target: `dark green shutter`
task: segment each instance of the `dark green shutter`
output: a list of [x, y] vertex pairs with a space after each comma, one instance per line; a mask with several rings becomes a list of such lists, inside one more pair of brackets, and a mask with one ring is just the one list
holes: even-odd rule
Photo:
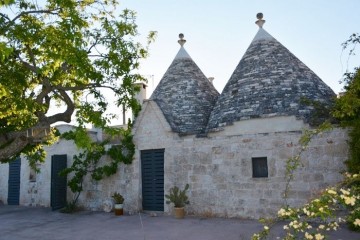
[[267, 157], [255, 157], [257, 158], [252, 158], [253, 176], [254, 178], [267, 177], [268, 177], [268, 170], [267, 161]]
[[142, 150], [141, 153], [142, 180], [142, 188], [143, 206], [143, 210], [156, 211], [164, 211], [164, 149], [155, 149], [151, 150]]
[[20, 185], [20, 178], [21, 164], [21, 160], [22, 159], [18, 158], [17, 159], [9, 163], [9, 170], [8, 189], [8, 200], [7, 198], [8, 205], [19, 205]]
[[67, 167], [67, 155], [53, 155], [51, 161], [51, 204], [52, 210], [56, 210], [65, 207], [66, 203], [66, 198], [67, 184], [66, 177], [61, 176], [60, 177], [59, 172]]

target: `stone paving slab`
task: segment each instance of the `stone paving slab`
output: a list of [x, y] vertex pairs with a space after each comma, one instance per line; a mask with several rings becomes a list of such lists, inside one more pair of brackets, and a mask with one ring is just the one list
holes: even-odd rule
[[[253, 220], [210, 218], [200, 218], [187, 216], [185, 219], [179, 220], [169, 216], [159, 216], [153, 217], [149, 214], [142, 213], [130, 216], [115, 216], [114, 213], [94, 212], [85, 211], [72, 214], [64, 214], [56, 211], [52, 211], [48, 208], [42, 208], [11, 206], [0, 206], [0, 239], [3, 240], [48, 240], [84, 240], [165, 240], [216, 240], [220, 239], [225, 240], [243, 240], [250, 239], [253, 233], [258, 231], [263, 227], [257, 221]], [[360, 240], [360, 234], [348, 230], [342, 226], [342, 229], [336, 232], [332, 232], [329, 239], [346, 240]], [[282, 225], [280, 223], [272, 232], [270, 239], [276, 239], [280, 231]]]

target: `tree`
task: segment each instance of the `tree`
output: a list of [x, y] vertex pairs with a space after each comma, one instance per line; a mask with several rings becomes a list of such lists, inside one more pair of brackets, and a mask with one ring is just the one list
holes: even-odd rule
[[[349, 127], [349, 158], [347, 162], [348, 171], [352, 173], [360, 173], [360, 67], [354, 69], [354, 72], [349, 72], [345, 74], [344, 82], [345, 84], [344, 88], [345, 92], [337, 99], [333, 113], [341, 122], [344, 127]], [[350, 54], [354, 54], [355, 46], [360, 43], [360, 34], [352, 34], [348, 40], [343, 44], [344, 49], [350, 47]]]
[[[140, 108], [134, 97], [137, 89], [133, 87], [133, 83], [144, 80], [140, 75], [135, 73], [141, 59], [147, 56], [147, 48], [134, 41], [134, 37], [138, 34], [135, 22], [135, 12], [124, 9], [119, 16], [115, 16], [118, 4], [116, 0], [48, 0], [43, 4], [30, 0], [6, 0], [0, 2], [0, 162], [7, 162], [24, 153], [32, 163], [44, 157], [43, 145], [52, 143], [56, 138], [56, 132], [50, 125], [59, 122], [65, 122], [69, 123], [75, 113], [79, 129], [83, 129], [86, 124], [92, 124], [96, 127], [104, 129], [109, 134], [119, 134], [119, 131], [114, 131], [108, 126], [110, 121], [116, 115], [105, 113], [111, 103], [107, 96], [114, 95], [117, 106], [124, 105], [136, 114]], [[148, 44], [153, 40], [155, 33], [151, 32], [148, 38]], [[62, 111], [58, 106], [65, 106]], [[74, 137], [75, 141], [82, 139]]]

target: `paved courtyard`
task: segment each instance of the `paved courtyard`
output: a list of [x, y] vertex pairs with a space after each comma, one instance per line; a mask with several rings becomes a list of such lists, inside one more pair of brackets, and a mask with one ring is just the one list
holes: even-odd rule
[[[187, 217], [182, 220], [177, 220], [170, 216], [157, 216], [153, 217], [148, 214], [140, 214], [129, 216], [116, 216], [112, 213], [96, 212], [91, 212], [85, 211], [72, 214], [64, 214], [56, 211], [52, 211], [48, 208], [36, 208], [13, 206], [0, 206], [0, 240], [40, 240], [44, 239], [55, 240], [65, 239], [78, 240], [178, 240], [242, 240], [250, 239], [253, 233], [259, 231], [262, 227], [257, 221], [236, 219], [204, 218]], [[331, 233], [330, 239], [355, 240], [360, 240], [360, 234], [352, 232], [343, 227], [340, 231]], [[279, 225], [274, 228], [271, 239], [275, 239], [281, 226]]]

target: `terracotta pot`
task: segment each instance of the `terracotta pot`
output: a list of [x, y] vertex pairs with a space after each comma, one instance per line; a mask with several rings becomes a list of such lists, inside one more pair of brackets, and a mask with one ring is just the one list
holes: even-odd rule
[[114, 209], [115, 215], [119, 216], [117, 215], [123, 215], [123, 204], [115, 204]]
[[180, 219], [184, 218], [185, 213], [184, 208], [185, 207], [177, 208], [175, 206], [174, 210], [175, 214], [175, 218]]

